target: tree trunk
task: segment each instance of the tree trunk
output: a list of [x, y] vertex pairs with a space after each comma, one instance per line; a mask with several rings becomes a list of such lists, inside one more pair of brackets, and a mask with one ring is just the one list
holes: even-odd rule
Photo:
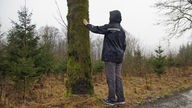
[[68, 31], [67, 35], [68, 43], [68, 55], [67, 70], [67, 74], [68, 78], [66, 84], [67, 90], [68, 93], [77, 94], [93, 94], [92, 74], [91, 62], [90, 53], [90, 45], [89, 32], [84, 26], [82, 23], [83, 18], [87, 18], [88, 20], [88, 0], [67, 0], [68, 10], [67, 21], [68, 19]]
[[23, 84], [24, 84], [23, 97], [23, 104], [26, 104], [26, 85], [27, 87], [26, 82], [26, 76], [24, 76], [24, 80]]

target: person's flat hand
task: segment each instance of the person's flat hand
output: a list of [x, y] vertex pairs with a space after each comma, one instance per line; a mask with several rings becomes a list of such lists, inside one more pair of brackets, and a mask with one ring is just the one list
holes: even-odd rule
[[85, 25], [89, 24], [87, 20], [85, 19], [83, 19], [83, 24]]

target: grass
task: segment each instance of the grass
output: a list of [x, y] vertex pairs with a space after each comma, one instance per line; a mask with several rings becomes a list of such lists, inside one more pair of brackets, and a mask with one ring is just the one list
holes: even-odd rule
[[[28, 94], [28, 98], [26, 100], [26, 104], [19, 104], [16, 98], [16, 96], [13, 100], [10, 94], [14, 94], [15, 92], [14, 90], [10, 90], [5, 102], [1, 101], [0, 103], [0, 107], [7, 108], [12, 108], [10, 107], [17, 108], [101, 108], [105, 106], [106, 105], [101, 102], [101, 99], [107, 96], [107, 92], [108, 90], [105, 79], [105, 75], [102, 73], [100, 73], [94, 76], [94, 86], [95, 94], [91, 96], [87, 95], [72, 95], [68, 96], [65, 94], [65, 90], [64, 79], [66, 77], [60, 77], [63, 75], [50, 75], [42, 77], [42, 80], [34, 84], [32, 91]], [[153, 74], [148, 75], [148, 80], [149, 84], [147, 86], [145, 83], [145, 79], [141, 77], [129, 75], [124, 75], [123, 78], [124, 89], [126, 100], [126, 105], [120, 108], [133, 108], [137, 105], [141, 103], [154, 100], [180, 91], [192, 87], [192, 79], [191, 81], [192, 73], [192, 68], [189, 68], [184, 72], [179, 69], [175, 68], [172, 68], [172, 69], [160, 78]]]

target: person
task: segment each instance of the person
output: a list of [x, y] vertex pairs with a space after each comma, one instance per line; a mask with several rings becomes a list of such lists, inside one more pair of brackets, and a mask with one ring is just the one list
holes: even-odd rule
[[120, 104], [125, 104], [125, 100], [123, 88], [121, 72], [122, 63], [125, 49], [126, 49], [126, 45], [125, 38], [126, 38], [125, 33], [121, 25], [120, 24], [122, 20], [120, 11], [116, 10], [112, 11], [110, 11], [110, 13], [109, 24], [106, 24], [102, 26], [95, 26], [91, 24], [90, 25], [86, 19], [83, 19], [83, 24], [91, 31], [95, 33], [102, 34], [104, 34], [104, 39], [102, 53], [102, 61], [106, 62], [105, 63], [105, 70], [106, 78], [108, 86], [108, 97], [102, 100], [107, 104], [111, 105]]

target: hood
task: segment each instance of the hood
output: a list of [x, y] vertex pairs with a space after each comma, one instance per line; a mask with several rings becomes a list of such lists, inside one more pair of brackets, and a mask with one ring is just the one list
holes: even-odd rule
[[121, 18], [121, 14], [119, 10], [113, 10], [115, 11], [110, 11], [110, 23], [120, 23], [122, 19]]

